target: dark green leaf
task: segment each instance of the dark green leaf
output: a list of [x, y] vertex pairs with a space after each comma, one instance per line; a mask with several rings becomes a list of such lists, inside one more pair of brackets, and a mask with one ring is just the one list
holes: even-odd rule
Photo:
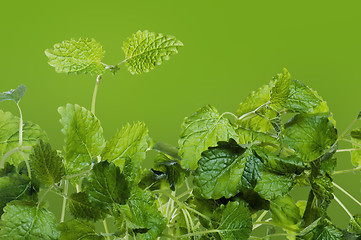
[[351, 217], [348, 227], [348, 231], [352, 233], [361, 234], [361, 214], [356, 214], [358, 215], [354, 215], [352, 219]]
[[114, 163], [110, 163], [106, 161], [102, 161], [94, 165], [90, 173], [88, 178], [84, 182], [84, 192], [88, 194], [89, 200], [92, 204], [96, 204], [100, 208], [111, 209], [113, 203], [125, 204], [129, 196], [129, 187], [124, 175], [120, 171], [119, 167], [116, 167]]
[[324, 226], [320, 225], [316, 227], [314, 231], [314, 235], [313, 239], [316, 240], [343, 240], [343, 235], [342, 231], [341, 231], [334, 226], [332, 225]]
[[320, 209], [325, 211], [329, 203], [330, 203], [333, 198], [333, 189], [332, 180], [329, 176], [325, 175], [318, 175], [311, 178], [311, 184], [312, 190], [317, 198], [321, 204], [322, 208]]
[[247, 162], [246, 162], [242, 176], [242, 183], [243, 187], [250, 188], [254, 188], [257, 183], [258, 180], [262, 178], [263, 165], [263, 161], [256, 155], [255, 156], [254, 153], [249, 157], [247, 157]]
[[235, 132], [234, 126], [226, 118], [222, 117], [214, 107], [208, 105], [201, 108], [193, 115], [185, 119], [182, 125], [182, 129], [178, 143], [180, 148], [179, 155], [182, 159], [181, 163], [183, 168], [189, 168], [193, 170], [197, 169], [197, 162], [201, 157], [201, 153], [209, 147], [216, 146], [218, 141], [227, 141], [231, 138], [238, 140], [238, 136]]
[[104, 211], [96, 204], [98, 203], [92, 203], [90, 202], [87, 194], [83, 192], [77, 192], [79, 193], [75, 193], [71, 194], [68, 203], [69, 209], [72, 215], [76, 218], [81, 218], [89, 220], [93, 220], [95, 221], [100, 219], [104, 219], [106, 215]]
[[0, 177], [4, 177], [10, 174], [16, 173], [16, 169], [15, 166], [10, 164], [11, 163], [6, 162], [4, 165], [4, 168], [1, 168], [0, 171]]
[[272, 220], [277, 223], [279, 223], [283, 225], [294, 225], [298, 223], [301, 219], [300, 212], [300, 210], [296, 205], [290, 195], [286, 195], [283, 197], [279, 197], [272, 201], [270, 201], [270, 211], [272, 215]]
[[24, 95], [26, 91], [26, 87], [25, 86], [21, 84], [18, 88], [14, 89], [12, 89], [6, 92], [0, 93], [0, 102], [8, 100], [11, 100], [17, 103], [21, 100]]
[[260, 196], [267, 200], [272, 200], [277, 198], [278, 197], [283, 196], [291, 190], [293, 186], [293, 180], [292, 176], [284, 175], [278, 175], [273, 173], [267, 172], [264, 171], [262, 177], [257, 183], [257, 184], [254, 189]]
[[77, 219], [72, 219], [72, 220], [64, 222], [59, 225], [59, 230], [61, 231], [59, 240], [104, 240], [105, 238], [95, 232], [95, 227], [93, 223]]
[[311, 161], [316, 159], [320, 157], [327, 152], [336, 141], [337, 139], [337, 132], [332, 123], [327, 116], [314, 115], [298, 114], [285, 124], [285, 128], [283, 132], [283, 143], [288, 147], [294, 150], [306, 161]]
[[36, 175], [36, 178], [46, 185], [51, 185], [59, 182], [64, 175], [65, 174], [65, 170], [63, 165], [62, 158], [58, 155], [56, 150], [52, 150], [49, 143], [45, 143], [41, 140], [37, 145], [33, 147], [33, 152], [30, 156], [31, 165], [32, 169]]
[[4, 209], [4, 213], [1, 217], [0, 239], [23, 240], [36, 240], [40, 239], [49, 240], [57, 240], [59, 236], [59, 233], [57, 229], [53, 214], [44, 208], [39, 207], [35, 204], [31, 202], [17, 201], [12, 201], [12, 202], [7, 204], [7, 205]]

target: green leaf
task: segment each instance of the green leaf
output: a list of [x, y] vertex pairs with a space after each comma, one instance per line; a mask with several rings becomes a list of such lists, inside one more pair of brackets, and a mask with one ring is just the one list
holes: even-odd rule
[[96, 233], [94, 224], [93, 223], [77, 219], [72, 219], [72, 220], [64, 222], [59, 224], [59, 230], [61, 231], [59, 240], [103, 240], [106, 239], [102, 236]]
[[311, 181], [311, 184], [312, 190], [317, 198], [321, 204], [321, 210], [325, 211], [329, 204], [333, 198], [333, 187], [332, 180], [329, 176], [325, 175], [318, 175], [312, 177], [310, 183]]
[[301, 218], [300, 214], [300, 210], [296, 205], [290, 195], [286, 195], [283, 197], [279, 197], [274, 200], [270, 201], [270, 211], [272, 215], [272, 221], [273, 221], [282, 225], [294, 225], [300, 222]]
[[288, 99], [290, 91], [291, 81], [291, 76], [289, 72], [284, 68], [282, 73], [277, 75], [275, 79], [275, 84], [271, 91], [270, 100], [271, 104], [277, 109], [283, 110], [282, 109], [282, 108], [286, 103]]
[[36, 178], [46, 185], [51, 185], [55, 183], [58, 183], [65, 174], [64, 164], [63, 166], [62, 158], [58, 155], [56, 150], [52, 150], [49, 143], [45, 143], [41, 140], [37, 145], [33, 147], [33, 152], [30, 156], [31, 165], [32, 169], [36, 175]]
[[[19, 146], [19, 118], [13, 115], [9, 112], [4, 112], [0, 109], [0, 159], [4, 157], [7, 152]], [[23, 127], [23, 135], [22, 146], [30, 147], [36, 145], [40, 139], [44, 141], [48, 140], [46, 133], [37, 125], [28, 121], [25, 121]], [[9, 163], [18, 166], [20, 162], [24, 161], [23, 157], [18, 151], [8, 157], [6, 160]], [[32, 150], [27, 148], [22, 148], [22, 150], [27, 158], [28, 158]]]
[[155, 200], [152, 196], [150, 192], [142, 190], [142, 189], [135, 187], [132, 191], [131, 195], [128, 202], [130, 213], [126, 214], [127, 226], [135, 232], [137, 232], [141, 235], [141, 239], [154, 240], [162, 233], [166, 226], [167, 221], [158, 210]]
[[89, 167], [95, 157], [99, 156], [105, 146], [105, 141], [102, 128], [99, 120], [88, 110], [78, 105], [67, 104], [66, 107], [59, 107], [58, 111], [62, 117], [60, 121], [63, 127], [62, 131], [65, 136], [65, 166], [68, 174], [72, 174], [77, 173]]
[[218, 229], [220, 230], [219, 234], [222, 240], [244, 240], [248, 239], [252, 230], [252, 224], [251, 213], [244, 201], [240, 202], [236, 201], [237, 202], [228, 202], [225, 209], [222, 213], [222, 218], [219, 225]]
[[84, 38], [80, 38], [77, 40], [73, 39], [64, 41], [60, 43], [54, 45], [54, 49], [46, 49], [45, 54], [49, 59], [49, 65], [55, 68], [56, 72], [61, 73], [75, 73], [77, 74], [82, 73], [86, 73], [98, 75], [102, 74], [105, 70], [105, 65], [101, 62], [104, 56], [105, 51], [104, 51], [102, 46], [93, 39]]
[[342, 231], [341, 231], [334, 226], [332, 225], [325, 226], [319, 225], [314, 230], [314, 235], [313, 239], [318, 240], [344, 240], [343, 235]]
[[277, 150], [280, 148], [280, 144], [277, 139], [277, 138], [268, 134], [242, 128], [238, 128], [236, 131], [239, 137], [239, 144], [243, 144], [256, 145], [261, 146], [270, 150]]
[[182, 42], [181, 42], [172, 36], [167, 36], [146, 31], [139, 31], [132, 35], [127, 41], [123, 43], [123, 50], [125, 54], [125, 60], [127, 64], [128, 70], [133, 74], [139, 74], [144, 72], [148, 72], [153, 69], [154, 69], [156, 65], [160, 65], [164, 61], [169, 59], [169, 56], [178, 53], [178, 49], [183, 46]]
[[0, 216], [3, 212], [3, 209], [8, 202], [15, 200], [37, 200], [37, 190], [32, 184], [30, 179], [25, 175], [21, 175], [17, 173], [13, 173], [7, 175], [0, 178]]
[[111, 210], [112, 204], [114, 203], [125, 204], [129, 196], [129, 190], [127, 182], [124, 175], [121, 173], [120, 169], [113, 164], [106, 161], [102, 161], [94, 165], [89, 175], [89, 176], [83, 184], [84, 186], [84, 192], [88, 194], [90, 202], [102, 208]]
[[264, 171], [262, 177], [262, 179], [258, 180], [257, 184], [254, 189], [260, 196], [267, 200], [272, 200], [277, 198], [278, 197], [283, 196], [291, 190], [293, 186], [293, 180], [292, 176], [284, 175], [279, 175]]
[[351, 161], [354, 166], [357, 167], [361, 166], [361, 128], [357, 128], [357, 129], [352, 130], [350, 134], [351, 134], [351, 139], [353, 143], [352, 147], [358, 150], [351, 151]]
[[54, 240], [58, 239], [59, 235], [54, 218], [53, 214], [44, 208], [40, 208], [32, 202], [12, 201], [12, 202], [7, 204], [7, 205], [4, 209], [4, 213], [1, 217], [1, 222], [0, 239], [24, 240], [36, 240], [40, 239], [49, 240]]
[[332, 123], [327, 116], [314, 115], [298, 114], [285, 124], [285, 128], [283, 132], [283, 137], [282, 142], [288, 147], [296, 151], [297, 154], [306, 161], [311, 161], [316, 159], [320, 157], [326, 153], [337, 140], [337, 132]]
[[354, 215], [352, 219], [351, 217], [348, 227], [348, 229], [347, 230], [352, 233], [361, 234], [361, 214], [356, 214], [358, 215]]
[[[236, 195], [245, 183], [247, 188], [255, 184], [255, 183], [261, 175], [260, 171], [262, 164], [253, 153], [251, 149], [246, 149], [240, 146], [232, 139], [228, 142], [218, 142], [218, 147], [211, 147], [202, 153], [202, 157], [199, 161], [199, 166], [195, 173], [194, 180], [195, 190], [200, 192], [201, 196], [207, 199], [218, 199], [222, 197], [229, 198]], [[248, 165], [246, 170], [246, 165]]]
[[181, 163], [183, 168], [189, 168], [193, 170], [197, 169], [197, 162], [201, 157], [201, 153], [209, 147], [216, 146], [218, 141], [227, 141], [232, 138], [238, 141], [238, 137], [233, 126], [229, 121], [229, 120], [220, 115], [214, 107], [208, 105], [201, 108], [193, 115], [185, 119], [182, 125], [182, 129], [178, 143], [180, 148], [179, 155], [182, 159]]
[[106, 215], [104, 211], [95, 203], [95, 204], [90, 202], [87, 194], [83, 192], [77, 192], [79, 193], [75, 193], [71, 194], [68, 203], [69, 209], [72, 215], [76, 218], [81, 218], [89, 220], [93, 220], [96, 221], [100, 219], [104, 219]]
[[0, 93], [0, 102], [8, 100], [11, 100], [17, 103], [21, 100], [24, 95], [26, 91], [26, 87], [25, 86], [21, 84], [18, 88], [14, 89], [12, 89], [6, 92]]
[[145, 124], [141, 122], [137, 122], [129, 125], [129, 123], [116, 133], [114, 137], [109, 141], [107, 141], [106, 146], [103, 151], [101, 155], [103, 159], [113, 163], [117, 166], [123, 169], [125, 160], [127, 156], [131, 158], [135, 163], [140, 164], [145, 158], [145, 153], [149, 146], [150, 136], [149, 138], [148, 130]]

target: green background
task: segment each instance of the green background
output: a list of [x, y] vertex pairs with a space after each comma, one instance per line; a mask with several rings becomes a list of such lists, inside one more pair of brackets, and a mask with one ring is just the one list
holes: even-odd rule
[[[72, 38], [87, 37], [94, 38], [103, 45], [106, 51], [104, 63], [113, 64], [123, 60], [122, 42], [138, 30], [147, 30], [175, 36], [185, 44], [178, 54], [148, 74], [131, 75], [123, 65], [117, 75], [105, 74], [99, 88], [96, 110], [96, 114], [102, 122], [107, 139], [125, 123], [140, 120], [147, 124], [154, 139], [176, 145], [183, 117], [193, 114], [199, 107], [209, 104], [214, 105], [220, 112], [229, 111], [234, 112], [240, 102], [252, 91], [265, 84], [285, 66], [294, 77], [316, 90], [327, 101], [341, 133], [361, 109], [360, 93], [361, 85], [360, 68], [361, 64], [360, 3], [356, 1], [305, 1], [173, 1], [168, 0], [136, 1], [90, 1], [78, 0], [42, 1], [2, 1], [0, 18], [1, 34], [0, 42], [1, 56], [0, 60], [1, 78], [0, 91], [6, 91], [21, 84], [26, 84], [28, 91], [21, 102], [24, 118], [36, 123], [46, 130], [54, 147], [61, 149], [63, 141], [57, 108], [68, 103], [76, 103], [90, 109], [95, 78], [88, 75], [81, 76], [58, 74], [48, 65], [44, 50], [59, 42]], [[361, 200], [359, 174], [345, 174], [335, 177], [335, 181]], [[340, 227], [346, 228], [348, 217], [337, 204], [333, 202], [331, 216]], [[352, 213], [361, 213], [361, 208], [335, 190]], [[339, 169], [351, 168], [348, 152], [339, 156]], [[1, 109], [17, 113], [14, 103], [1, 103]]]

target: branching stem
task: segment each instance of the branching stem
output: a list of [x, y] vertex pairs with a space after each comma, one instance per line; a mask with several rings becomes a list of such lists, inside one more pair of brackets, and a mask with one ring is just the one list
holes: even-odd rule
[[109, 234], [107, 223], [105, 218], [103, 221], [104, 228], [107, 236], [106, 235], [107, 239], [107, 240], [111, 240]]
[[353, 216], [349, 211], [337, 197], [333, 194], [333, 196], [336, 201], [344, 210], [350, 217], [352, 219], [354, 219]]
[[350, 198], [356, 203], [360, 206], [361, 206], [361, 203], [349, 193], [341, 187], [334, 182], [332, 182], [332, 184], [346, 195]]

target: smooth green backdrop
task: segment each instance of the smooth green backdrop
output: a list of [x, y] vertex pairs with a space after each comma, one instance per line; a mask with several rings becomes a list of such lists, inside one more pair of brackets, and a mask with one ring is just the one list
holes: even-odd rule
[[[0, 1], [0, 55], [0, 91], [6, 91], [24, 83], [28, 90], [21, 103], [25, 120], [33, 121], [46, 130], [54, 147], [61, 149], [63, 141], [57, 108], [68, 103], [75, 103], [90, 108], [95, 78], [87, 75], [81, 76], [58, 74], [47, 63], [44, 50], [63, 40], [82, 37], [94, 38], [104, 46], [106, 53], [104, 61], [109, 65], [123, 60], [122, 43], [129, 36], [138, 30], [148, 30], [176, 36], [184, 45], [179, 54], [149, 73], [132, 76], [123, 65], [116, 76], [105, 74], [99, 88], [96, 114], [102, 122], [105, 134], [108, 138], [125, 123], [140, 120], [147, 124], [153, 139], [176, 144], [182, 120], [207, 103], [213, 105], [221, 111], [234, 111], [248, 93], [266, 83], [285, 66], [293, 76], [312, 87], [327, 101], [337, 123], [337, 127], [342, 131], [361, 109], [360, 91], [361, 87], [361, 27], [360, 1], [258, 1], [195, 1], [146, 0], [130, 1], [39, 0], [35, 1]], [[347, 174], [335, 177], [336, 181], [360, 200], [360, 174]], [[331, 216], [340, 227], [346, 227], [348, 216], [337, 204], [333, 203]], [[353, 213], [361, 213], [361, 208], [335, 190]], [[350, 168], [348, 153], [339, 154], [339, 169]], [[0, 108], [17, 113], [13, 103], [1, 103]]]

